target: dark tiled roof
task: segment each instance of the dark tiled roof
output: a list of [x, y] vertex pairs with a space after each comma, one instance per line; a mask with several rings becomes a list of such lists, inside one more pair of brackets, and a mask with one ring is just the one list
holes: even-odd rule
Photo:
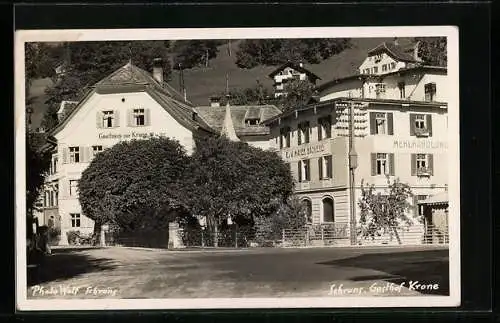
[[[269, 134], [269, 127], [262, 124], [258, 125], [246, 125], [245, 120], [249, 118], [260, 118], [261, 121], [271, 118], [281, 113], [281, 111], [274, 105], [255, 105], [250, 106], [230, 106], [231, 115], [233, 123], [237, 136], [246, 135], [264, 135]], [[224, 106], [215, 107], [207, 106], [200, 106], [195, 108], [201, 118], [202, 118], [214, 129], [219, 132], [221, 131], [224, 121], [226, 107]]]
[[154, 79], [151, 74], [130, 63], [128, 63], [101, 80], [88, 90], [84, 97], [74, 107], [71, 103], [68, 107], [71, 111], [64, 115], [64, 119], [60, 121], [58, 126], [51, 132], [55, 135], [65, 124], [71, 115], [75, 113], [87, 100], [93, 93], [123, 93], [133, 91], [145, 91], [154, 99], [170, 114], [180, 123], [184, 126], [193, 130], [199, 128], [211, 132], [215, 132], [209, 125], [198, 117], [196, 117], [194, 108], [190, 102], [185, 102], [183, 97], [177, 91], [167, 84], [161, 84]]
[[320, 79], [322, 79], [321, 78], [312, 72], [305, 68], [300, 66], [299, 64], [296, 64], [292, 62], [287, 62], [279, 67], [269, 74], [269, 77], [273, 78], [275, 75], [287, 67], [293, 68], [293, 69], [306, 74], [311, 78], [315, 80]]
[[381, 52], [385, 52], [394, 57], [395, 59], [406, 62], [418, 62], [410, 51], [414, 47], [405, 47], [397, 45], [393, 43], [384, 42], [368, 52], [368, 56], [374, 55]]

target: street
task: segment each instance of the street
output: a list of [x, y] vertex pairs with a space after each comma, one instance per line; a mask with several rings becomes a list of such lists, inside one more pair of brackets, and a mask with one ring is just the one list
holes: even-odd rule
[[41, 270], [38, 283], [28, 287], [28, 298], [52, 299], [57, 298], [197, 298], [230, 297], [269, 297], [382, 296], [449, 295], [448, 252], [447, 248], [421, 247], [327, 248], [303, 249], [266, 249], [175, 251], [118, 247], [98, 248], [67, 248], [55, 249], [52, 256], [48, 256]]

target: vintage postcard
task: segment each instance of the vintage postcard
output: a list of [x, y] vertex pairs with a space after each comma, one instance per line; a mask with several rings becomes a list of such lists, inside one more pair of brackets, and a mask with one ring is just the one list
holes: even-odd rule
[[18, 310], [192, 309], [389, 307], [460, 306], [460, 228], [458, 28], [451, 26], [390, 27], [350, 28], [133, 29], [111, 30], [19, 30], [15, 34], [16, 246], [16, 302]]

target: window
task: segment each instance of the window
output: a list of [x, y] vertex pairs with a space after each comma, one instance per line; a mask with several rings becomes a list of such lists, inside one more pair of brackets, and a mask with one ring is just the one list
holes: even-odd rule
[[323, 212], [323, 222], [334, 222], [334, 202], [332, 198], [328, 197], [327, 197], [322, 200]]
[[388, 70], [388, 66], [389, 65], [385, 64], [383, 65], [382, 66], [382, 71], [384, 72]]
[[411, 154], [411, 170], [412, 176], [428, 177], [432, 175], [433, 175], [433, 155], [431, 154]]
[[365, 70], [365, 74], [370, 74], [370, 69], [368, 68], [366, 69]]
[[69, 147], [70, 157], [70, 163], [79, 163], [80, 161], [80, 151], [79, 147]]
[[428, 114], [410, 114], [410, 136], [427, 137], [432, 136], [432, 115]]
[[425, 97], [425, 101], [434, 101], [436, 93], [436, 84], [434, 83], [428, 83], [424, 85]]
[[71, 180], [69, 181], [70, 187], [70, 196], [76, 196], [78, 193], [78, 180]]
[[44, 193], [44, 200], [43, 204], [45, 208], [46, 207], [48, 206], [48, 193], [46, 190]]
[[114, 112], [112, 111], [103, 111], [103, 128], [112, 128], [113, 126], [114, 116]]
[[378, 67], [376, 66], [374, 67], [373, 68], [373, 72], [374, 74], [378, 73]]
[[73, 228], [80, 227], [81, 225], [81, 217], [79, 213], [71, 213], [70, 215], [71, 223], [71, 227]]
[[332, 177], [333, 170], [332, 155], [328, 155], [330, 156], [323, 156], [318, 158], [318, 163], [319, 179], [331, 179]]
[[258, 118], [249, 118], [245, 120], [245, 124], [249, 126], [255, 126], [260, 124], [260, 119]]
[[382, 59], [382, 54], [377, 54], [375, 57], [375, 61], [376, 63], [381, 61]]
[[400, 82], [399, 81], [398, 86], [400, 93], [400, 98], [404, 98], [406, 97], [405, 92], [405, 82]]
[[385, 175], [394, 176], [395, 171], [394, 168], [394, 153], [372, 153], [371, 156], [372, 173], [371, 171], [372, 176]]
[[393, 113], [377, 112], [370, 112], [370, 135], [393, 135], [394, 131], [393, 130]]
[[303, 143], [309, 143], [309, 132], [310, 134], [309, 122], [304, 122], [300, 124], [299, 123], [298, 132], [298, 145], [302, 144]]
[[301, 201], [303, 207], [305, 212], [306, 218], [307, 223], [312, 223], [312, 204], [310, 200], [306, 198]]
[[290, 146], [290, 127], [280, 128], [280, 135], [279, 139], [280, 149], [285, 148], [283, 147], [289, 148]]
[[102, 145], [94, 145], [96, 146], [92, 146], [92, 150], [94, 157], [97, 153], [102, 152], [103, 148]]
[[419, 201], [422, 201], [426, 199], [427, 197], [427, 195], [417, 195], [416, 198], [416, 207], [417, 215], [422, 216], [424, 216], [424, 206], [422, 204], [418, 204]]
[[331, 138], [331, 118], [332, 117], [329, 116], [318, 119], [318, 141], [320, 141], [324, 139]]
[[136, 126], [141, 126], [145, 125], [145, 110], [143, 109], [134, 109], [133, 111], [134, 121]]
[[51, 190], [50, 193], [50, 205], [52, 208], [55, 204], [54, 199], [54, 191]]
[[396, 68], [396, 64], [397, 63], [393, 62], [391, 64], [391, 69], [395, 69]]
[[299, 182], [306, 181], [310, 181], [310, 160], [303, 160], [298, 162], [298, 180]]
[[379, 83], [375, 85], [375, 91], [377, 96], [379, 96], [385, 93], [385, 84], [383, 83]]

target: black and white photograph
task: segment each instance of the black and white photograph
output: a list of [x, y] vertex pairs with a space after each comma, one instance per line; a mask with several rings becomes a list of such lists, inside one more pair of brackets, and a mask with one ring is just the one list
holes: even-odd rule
[[16, 301], [19, 310], [384, 307], [460, 306], [460, 230], [458, 56], [458, 28], [443, 26], [418, 26], [414, 27], [304, 28], [54, 30], [16, 31], [16, 81], [15, 136], [16, 171]]

